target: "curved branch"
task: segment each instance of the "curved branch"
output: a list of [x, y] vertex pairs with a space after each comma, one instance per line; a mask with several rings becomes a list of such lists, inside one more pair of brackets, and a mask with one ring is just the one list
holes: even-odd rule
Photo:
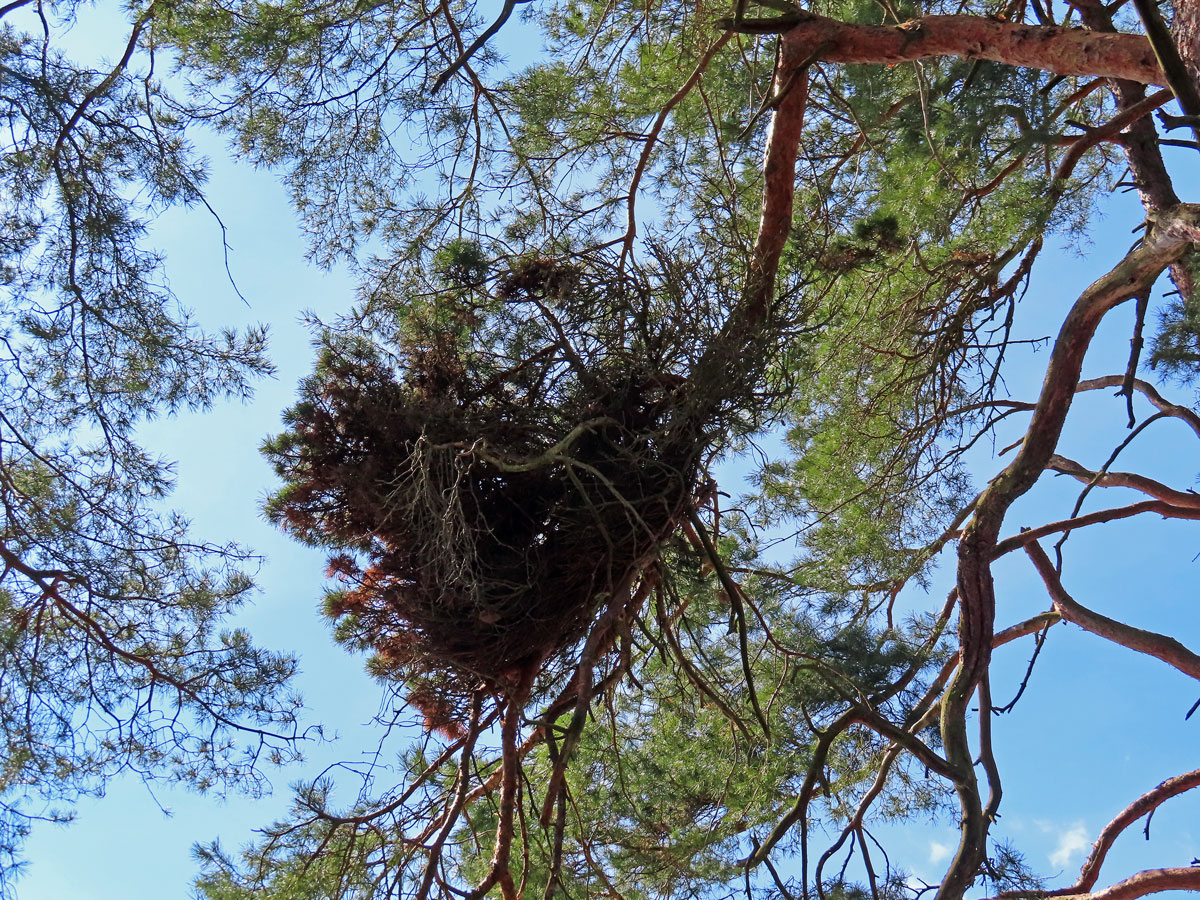
[[1087, 484], [1105, 487], [1122, 487], [1138, 491], [1170, 505], [1200, 511], [1200, 495], [1173, 489], [1153, 479], [1135, 473], [1121, 472], [1092, 472], [1076, 462], [1054, 453], [1047, 463], [1046, 468], [1072, 477]]
[[1050, 593], [1054, 606], [1065, 621], [1071, 622], [1092, 633], [1132, 650], [1160, 659], [1190, 677], [1200, 680], [1200, 656], [1169, 636], [1137, 628], [1107, 617], [1082, 606], [1066, 592], [1052, 562], [1038, 543], [1032, 542], [1025, 548]]
[[1065, 900], [1134, 900], [1152, 893], [1167, 891], [1200, 891], [1200, 867], [1176, 867], [1142, 871], [1109, 887], [1096, 892], [1060, 895]]
[[1114, 139], [1129, 127], [1165, 104], [1173, 97], [1172, 92], [1168, 89], [1163, 89], [1122, 110], [1109, 121], [1092, 129], [1072, 143], [1059, 165], [1052, 183], [1055, 193], [1059, 194], [1066, 189], [1071, 174], [1086, 151], [1105, 141]]
[[460, 70], [467, 64], [474, 55], [493, 37], [497, 34], [507, 21], [517, 5], [531, 0], [505, 0], [501, 11], [496, 20], [475, 39], [470, 46], [466, 49], [452, 62], [450, 66], [437, 77], [430, 89], [430, 94], [435, 94]]
[[[1125, 131], [1122, 145], [1128, 162], [1133, 181], [1147, 215], [1152, 218], [1161, 210], [1168, 209], [1180, 201], [1163, 158], [1160, 140], [1153, 122], [1148, 119], [1139, 119]], [[1117, 7], [1095, 0], [1084, 2], [1077, 0], [1076, 7], [1083, 25], [1098, 32], [1112, 34], [1117, 32], [1112, 16]], [[1113, 79], [1111, 87], [1118, 110], [1126, 110], [1139, 104], [1145, 98], [1145, 87], [1133, 80]], [[1185, 299], [1191, 297], [1195, 288], [1193, 275], [1189, 266], [1177, 261], [1171, 265], [1171, 277]], [[1180, 11], [1192, 4], [1179, 4]], [[1168, 81], [1164, 73], [1164, 84]]]
[[[974, 514], [959, 541], [957, 579], [961, 610], [959, 624], [961, 664], [947, 688], [943, 703], [942, 732], [945, 755], [951, 766], [973, 773], [971, 748], [967, 733], [967, 706], [990, 663], [995, 613], [995, 596], [991, 565], [999, 533], [1010, 506], [1036, 483], [1055, 451], [1079, 381], [1083, 360], [1098, 326], [1108, 312], [1143, 291], [1200, 236], [1200, 205], [1178, 204], [1164, 211], [1144, 242], [1081, 294], [1064, 320], [1048, 363], [1040, 397], [1021, 447], [1013, 461], [993, 479], [978, 501]], [[938, 898], [959, 898], [969, 889], [985, 856], [988, 827], [975, 778], [956, 785], [963, 816], [959, 846], [938, 894]]]
[[[540, 820], [543, 829], [549, 826], [557, 801], [563, 793], [566, 768], [578, 744], [587, 720], [593, 693], [592, 677], [595, 663], [608, 649], [616, 637], [619, 622], [632, 611], [637, 611], [655, 585], [651, 579], [643, 579], [636, 592], [627, 598], [622, 596], [628, 591], [628, 585], [622, 585], [615, 590], [608, 604], [597, 618], [587, 636], [573, 680], [576, 697], [575, 707], [548, 781], [545, 801]], [[553, 727], [548, 719], [546, 726], [548, 730]]]
[[[1160, 412], [1183, 421], [1200, 438], [1200, 416], [1189, 407], [1167, 401], [1152, 384], [1140, 379], [1133, 379], [1132, 386], [1137, 390]], [[1112, 387], [1123, 387], [1125, 379], [1124, 375], [1110, 375], [1081, 381], [1077, 387], [1077, 392], [1081, 392]]]
[[[134, 22], [122, 56], [110, 72], [88, 91], [76, 107], [67, 121], [63, 123], [59, 134], [50, 155], [52, 162], [57, 162], [68, 137], [94, 101], [111, 90], [118, 80], [127, 69], [138, 44], [143, 31], [154, 15], [156, 2], [151, 2], [145, 11]], [[11, 8], [12, 3], [0, 13], [0, 16]]]
[[1102, 865], [1110, 848], [1123, 831], [1139, 819], [1151, 813], [1167, 800], [1200, 786], [1200, 768], [1168, 779], [1140, 797], [1124, 809], [1102, 830], [1081, 870], [1079, 878], [1072, 886], [1055, 890], [1031, 893], [1022, 891], [1004, 892], [998, 896], [1007, 900], [1022, 897], [1050, 898], [1086, 894], [1096, 883]]
[[861, 721], [861, 710], [852, 707], [841, 715], [824, 731], [820, 733], [812, 754], [805, 778], [792, 809], [777, 822], [761, 845], [757, 846], [749, 857], [738, 862], [751, 870], [768, 858], [771, 851], [786, 835], [792, 826], [805, 819], [809, 804], [816, 791], [818, 778], [834, 741], [851, 725]]
[[948, 780], [957, 783], [963, 779], [963, 773], [955, 768], [910, 731], [893, 724], [876, 711], [861, 703], [856, 706], [859, 711], [858, 722], [897, 744], [909, 752], [925, 767]]
[[1156, 513], [1166, 518], [1200, 519], [1200, 510], [1193, 508], [1178, 507], [1159, 500], [1147, 500], [1117, 508], [1098, 510], [1087, 514], [1050, 523], [1024, 531], [998, 542], [993, 551], [992, 560], [1015, 550], [1019, 549], [1040, 538], [1053, 533], [1069, 531], [1094, 524], [1104, 523], [1130, 517], [1144, 513]]

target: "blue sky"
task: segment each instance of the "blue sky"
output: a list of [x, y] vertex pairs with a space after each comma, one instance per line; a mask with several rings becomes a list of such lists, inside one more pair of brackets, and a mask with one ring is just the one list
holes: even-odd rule
[[[304, 262], [304, 246], [282, 191], [266, 173], [227, 165], [216, 142], [210, 200], [219, 211], [229, 231], [231, 269], [248, 305], [238, 298], [222, 270], [221, 231], [205, 210], [171, 211], [157, 222], [151, 241], [168, 252], [168, 280], [181, 301], [208, 327], [269, 322], [278, 377], [261, 382], [251, 404], [225, 404], [211, 414], [162, 418], [141, 429], [146, 444], [177, 461], [178, 486], [171, 501], [193, 521], [196, 536], [219, 542], [235, 539], [264, 555], [257, 597], [235, 623], [249, 629], [261, 645], [298, 652], [303, 658], [300, 686], [311, 708], [310, 716], [345, 734], [369, 720], [378, 709], [381, 690], [363, 674], [361, 662], [334, 647], [317, 609], [324, 564], [322, 554], [290, 541], [263, 520], [258, 509], [273, 475], [257, 450], [264, 437], [279, 430], [280, 412], [293, 401], [296, 383], [310, 366], [310, 335], [299, 319], [304, 308], [329, 315], [347, 306], [354, 286], [343, 273], [323, 273]], [[19, 884], [21, 898], [189, 897], [192, 841], [224, 835], [235, 846], [286, 804], [288, 782], [315, 770], [306, 768], [274, 776], [275, 796], [259, 803], [236, 797], [224, 803], [155, 785], [154, 796], [174, 813], [166, 818], [144, 786], [134, 780], [117, 780], [102, 801], [84, 801], [74, 826], [37, 828], [28, 846], [29, 871]], [[311, 758], [319, 763], [331, 748], [313, 747]], [[365, 733], [362, 748], [367, 749], [372, 736]]]
[[[339, 742], [312, 746], [308, 763], [274, 776], [275, 794], [262, 800], [204, 798], [156, 785], [153, 795], [136, 780], [116, 780], [103, 799], [80, 803], [77, 821], [69, 827], [38, 826], [27, 846], [28, 869], [18, 886], [24, 900], [176, 899], [191, 896], [192, 843], [216, 838], [236, 847], [285, 808], [289, 781], [313, 776], [333, 760], [359, 758], [374, 747], [380, 689], [362, 673], [362, 662], [334, 646], [316, 610], [323, 579], [323, 555], [289, 541], [262, 520], [258, 506], [273, 477], [256, 450], [263, 437], [279, 429], [279, 416], [311, 362], [310, 332], [299, 323], [303, 309], [328, 317], [347, 307], [355, 287], [346, 273], [317, 271], [303, 260], [305, 249], [283, 191], [269, 174], [230, 164], [215, 140], [210, 200], [228, 226], [232, 272], [249, 305], [238, 298], [222, 272], [220, 230], [204, 211], [171, 211], [156, 223], [151, 242], [166, 251], [168, 276], [179, 298], [207, 326], [269, 322], [278, 378], [262, 382], [252, 403], [151, 422], [142, 430], [146, 444], [179, 461], [174, 504], [192, 519], [198, 536], [216, 541], [237, 540], [265, 554], [258, 595], [237, 621], [266, 646], [297, 651], [303, 663], [299, 686], [308, 701], [311, 719], [342, 735]], [[998, 834], [1011, 836], [1043, 872], [1065, 871], [1068, 884], [1099, 829], [1122, 807], [1163, 779], [1196, 766], [1200, 719], [1182, 721], [1200, 688], [1156, 660], [1138, 658], [1068, 625], [1055, 627], [1022, 704], [993, 725], [1006, 796]], [[1130, 623], [1173, 634], [1194, 648], [1200, 646], [1196, 583], [1200, 530], [1191, 523], [1147, 520], [1096, 527], [1072, 537], [1063, 583], [1080, 602]], [[1068, 302], [1130, 246], [1129, 228], [1141, 220], [1134, 199], [1120, 197], [1083, 251], [1047, 253], [1021, 306], [1020, 332], [1026, 337], [1053, 333]], [[1200, 852], [1200, 798], [1184, 797], [1155, 814], [1149, 843], [1133, 829], [1110, 857], [1104, 877], [1112, 881], [1145, 866], [1186, 865]], [[1200, 464], [1193, 437], [1170, 420], [1126, 453], [1118, 469], [1143, 471], [1182, 490], [1194, 485]], [[1063, 450], [1086, 465], [1098, 465], [1124, 430], [1123, 401], [1099, 391], [1080, 399]], [[918, 822], [888, 830], [894, 861], [927, 878], [937, 878], [955, 844], [953, 827]], [[1045, 592], [1025, 557], [1015, 554], [997, 565], [999, 628], [1049, 607]], [[1074, 486], [1048, 477], [1010, 514], [1007, 531], [1067, 515]], [[1096, 344], [1108, 354], [1089, 357], [1084, 377], [1123, 371], [1133, 310], [1127, 305], [1111, 316]], [[1027, 639], [1000, 650], [992, 685], [997, 702], [1006, 702], [1015, 690], [1033, 643]], [[1047, 353], [1021, 349], [1008, 388], [1018, 399], [1034, 399]], [[940, 602], [949, 581], [943, 571], [929, 596], [911, 595], [913, 605]], [[999, 469], [988, 445], [975, 455], [985, 479]], [[1111, 491], [1097, 504], [1118, 505], [1121, 494]], [[1173, 390], [1174, 400], [1192, 401], [1191, 389]]]

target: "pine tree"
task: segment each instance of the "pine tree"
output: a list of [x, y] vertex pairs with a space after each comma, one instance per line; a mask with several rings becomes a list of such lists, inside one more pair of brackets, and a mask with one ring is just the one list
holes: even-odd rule
[[[989, 670], [992, 646], [1069, 621], [1198, 676], [1194, 655], [1169, 639], [1102, 618], [1071, 599], [1039, 540], [1144, 511], [1193, 519], [1195, 500], [1144, 476], [1087, 468], [1055, 452], [1076, 393], [1119, 387], [1132, 422], [1138, 393], [1164, 415], [1197, 420], [1137, 376], [1150, 288], [1168, 268], [1181, 297], [1166, 306], [1151, 359], [1188, 378], [1197, 207], [1179, 202], [1151, 114], [1177, 94], [1186, 112], [1189, 45], [1165, 40], [1161, 13], [1084, 3], [1061, 7], [1034, 2], [995, 7], [842, 2], [809, 8], [569, 2], [530, 10], [545, 50], [536, 61], [506, 65], [496, 48], [515, 4], [489, 23], [472, 6], [229, 6], [175, 24], [202, 100], [225, 113], [253, 160], [284, 169], [319, 253], [361, 260], [365, 300], [324, 334], [321, 361], [268, 451], [284, 482], [268, 510], [287, 531], [334, 552], [328, 610], [338, 635], [419, 710], [438, 741], [414, 753], [402, 784], [338, 813], [318, 783], [239, 865], [213, 846], [201, 887], [212, 896], [520, 895], [697, 896], [745, 888], [783, 896], [905, 893], [905, 873], [877, 860], [868, 831], [873, 818], [952, 808], [962, 834], [937, 895], [959, 899], [979, 880], [1008, 896], [1039, 896], [1040, 882], [1014, 848], [989, 838], [1002, 796], [991, 743]], [[1066, 310], [1037, 401], [1010, 401], [1002, 392], [1014, 308], [1049, 237], [1085, 235], [1098, 202], [1128, 166], [1148, 214], [1140, 241]], [[1024, 548], [1051, 595], [1047, 612], [998, 630], [991, 562]], [[1067, 520], [1003, 538], [1009, 508], [1047, 471], [1070, 475], [1087, 486]], [[724, 509], [712, 467], [772, 428], [785, 431], [786, 450], [766, 455], [753, 508]], [[1105, 313], [1136, 298], [1138, 314], [1128, 372], [1082, 382], [1081, 362]], [[904, 623], [891, 615], [896, 598], [949, 542], [957, 545], [958, 583], [946, 604]], [[1015, 456], [979, 491], [967, 476], [962, 454], [1018, 414], [1029, 419]], [[1194, 869], [1137, 874], [1114, 889], [1121, 896], [1195, 885]], [[1087, 491], [1120, 484], [1150, 495], [1143, 503], [1080, 515]], [[773, 526], [797, 533], [797, 558], [780, 563], [760, 529]], [[830, 861], [843, 848], [856, 853], [866, 882], [856, 885]], [[1075, 892], [1095, 887], [1087, 869]]]
[[[937, 896], [959, 900], [977, 883], [1008, 898], [1046, 896], [1037, 873], [993, 833], [1003, 794], [992, 745], [991, 650], [1066, 621], [1200, 678], [1196, 656], [1168, 635], [1135, 629], [1076, 602], [1041, 541], [1137, 514], [1196, 519], [1195, 497], [1144, 474], [1115, 471], [1116, 456], [1154, 421], [1176, 417], [1200, 434], [1197, 415], [1139, 376], [1153, 286], [1166, 271], [1180, 296], [1163, 304], [1148, 360], [1185, 382], [1194, 373], [1194, 275], [1200, 208], [1180, 200], [1162, 146], [1194, 144], [1195, 5], [903, 2], [619, 4], [581, 0], [491, 12], [464, 3], [227, 2], [152, 6], [144, 28], [173, 49], [192, 88], [184, 113], [225, 127], [251, 162], [283, 172], [319, 260], [351, 259], [364, 276], [360, 303], [321, 333], [318, 365], [266, 451], [283, 480], [267, 513], [294, 536], [331, 551], [327, 612], [341, 641], [423, 716], [427, 736], [404, 758], [405, 778], [340, 810], [327, 780], [300, 787], [293, 810], [239, 861], [213, 845], [199, 886], [210, 897], [541, 896], [895, 896], [916, 892], [872, 841], [875, 820], [942, 812], [961, 827]], [[1086, 237], [1100, 201], [1121, 182], [1136, 186], [1146, 214], [1136, 245], [1064, 308], [1040, 397], [1013, 401], [1004, 393], [1015, 309], [1049, 240]], [[1086, 464], [1061, 456], [1063, 428], [1080, 392], [1118, 388], [1116, 423], [1136, 426]], [[1048, 590], [1048, 609], [1024, 621], [998, 623], [992, 563], [1023, 549]], [[1130, 300], [1135, 310], [1127, 370], [1083, 380], [1082, 362], [1105, 315]], [[1049, 472], [1084, 485], [1063, 518], [1017, 533], [1010, 511]], [[1188, 772], [1136, 800], [1101, 837], [1071, 895], [1093, 895], [1106, 846], [1135, 819], [1200, 781]], [[952, 545], [958, 569], [950, 598], [904, 621], [895, 604]], [[717, 464], [762, 445], [756, 494], [729, 504], [717, 482]], [[1122, 898], [1200, 884], [1193, 867], [1133, 873], [1102, 894]], [[1018, 419], [1025, 422], [1009, 459], [974, 483], [965, 454]], [[1081, 512], [1085, 498], [1113, 486], [1143, 493], [1135, 504]], [[544, 49], [506, 62], [499, 48], [513, 38]], [[772, 545], [779, 533], [795, 537], [792, 559]], [[862, 883], [834, 858], [853, 852]], [[1152, 118], [1175, 97], [1179, 116]]]
[[169, 464], [139, 446], [135, 429], [148, 418], [247, 396], [254, 379], [270, 371], [263, 330], [203, 334], [165, 286], [161, 259], [145, 242], [148, 221], [166, 206], [201, 202], [205, 170], [186, 139], [185, 124], [153, 74], [150, 39], [156, 4], [136, 12], [125, 47], [111, 67], [73, 61], [57, 47], [80, 4], [18, 1], [0, 7], [0, 110], [4, 136], [0, 184], [0, 495], [2, 502], [0, 600], [0, 890], [6, 889], [25, 833], [34, 819], [67, 819], [79, 795], [102, 793], [107, 779], [120, 772], [179, 780], [202, 790], [261, 789], [263, 763], [294, 757], [295, 703], [287, 687], [294, 660], [255, 647], [243, 631], [220, 631], [219, 620], [242, 603], [252, 588], [253, 557], [243, 547], [199, 542], [189, 535], [186, 521], [163, 503], [173, 481]]

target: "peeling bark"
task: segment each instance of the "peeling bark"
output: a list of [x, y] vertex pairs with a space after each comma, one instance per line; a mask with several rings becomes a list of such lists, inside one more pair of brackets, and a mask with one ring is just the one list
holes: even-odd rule
[[1176, 0], [1172, 28], [1172, 33], [1184, 63], [1194, 83], [1200, 84], [1200, 3], [1195, 0]]
[[[1126, 131], [1122, 145], [1143, 206], [1150, 216], [1181, 202], [1163, 159], [1155, 124], [1148, 118], [1142, 118], [1130, 124]], [[1138, 79], [1125, 76], [1113, 76], [1112, 88], [1119, 109], [1122, 113], [1145, 101], [1145, 87]], [[1090, 28], [1102, 33], [1116, 34], [1111, 13], [1099, 0], [1088, 0], [1078, 4], [1081, 20]], [[1186, 265], [1176, 262], [1171, 265], [1170, 272], [1172, 280], [1185, 298], [1193, 295], [1195, 288], [1190, 270]], [[1157, 84], [1167, 84], [1165, 76]], [[1190, 55], [1183, 53], [1185, 64]], [[1188, 0], [1193, 7], [1196, 0]]]
[[926, 16], [897, 26], [874, 26], [848, 23], [804, 12], [782, 38], [784, 48], [795, 46], [812, 47], [829, 41], [832, 46], [821, 54], [821, 61], [856, 64], [894, 64], [936, 57], [953, 57], [988, 60], [1010, 65], [1040, 69], [1062, 75], [1098, 76], [1118, 78], [1142, 84], [1167, 84], [1149, 41], [1142, 35], [1098, 32], [1087, 28], [1024, 25], [969, 15]]
[[803, 64], [811, 58], [814, 49], [825, 42], [818, 39], [789, 41], [782, 46], [773, 86], [773, 95], [776, 108], [768, 131], [763, 163], [763, 196], [759, 228], [752, 254], [745, 293], [745, 301], [749, 327], [755, 327], [765, 320], [774, 291], [779, 262], [791, 230], [796, 177], [796, 167], [808, 95], [808, 69]]

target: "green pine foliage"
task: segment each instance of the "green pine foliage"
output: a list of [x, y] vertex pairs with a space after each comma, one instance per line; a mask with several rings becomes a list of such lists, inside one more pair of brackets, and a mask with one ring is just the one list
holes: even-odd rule
[[262, 766], [294, 758], [296, 702], [288, 687], [295, 660], [254, 646], [247, 634], [220, 624], [250, 596], [256, 561], [244, 548], [198, 541], [165, 502], [173, 481], [170, 464], [138, 445], [136, 428], [149, 418], [247, 396], [255, 379], [270, 372], [264, 328], [208, 334], [198, 329], [168, 289], [160, 256], [146, 244], [147, 224], [159, 210], [200, 202], [205, 175], [178, 112], [140, 55], [150, 13], [137, 17], [127, 56], [105, 66], [77, 62], [56, 49], [61, 32], [85, 9], [69, 2], [36, 5], [7, 4], [0, 25], [0, 121], [4, 135], [0, 176], [0, 541], [0, 890], [8, 890], [23, 838], [35, 819], [67, 820], [79, 795], [103, 793], [106, 780], [121, 772], [182, 782], [202, 791], [262, 790]]
[[[1168, 376], [1178, 381], [1186, 383], [1194, 382], [1200, 370], [1200, 303], [1193, 294], [1188, 297], [1175, 296], [1168, 301], [1159, 312], [1159, 328], [1154, 337], [1149, 361], [1152, 368], [1160, 368]], [[1186, 260], [1193, 279], [1200, 277], [1200, 256], [1193, 252]]]
[[[952, 795], [913, 755], [894, 758], [887, 722], [940, 751], [936, 697], [954, 642], [945, 616], [892, 617], [896, 591], [925, 579], [936, 555], [969, 515], [976, 491], [962, 458], [993, 427], [1012, 315], [1047, 235], [1076, 239], [1121, 165], [1116, 149], [1103, 143], [1060, 171], [1070, 140], [1112, 116], [1112, 100], [1080, 80], [985, 61], [928, 59], [915, 66], [817, 66], [811, 78], [791, 232], [780, 262], [768, 337], [721, 372], [753, 380], [752, 399], [702, 456], [706, 479], [719, 462], [764, 446], [742, 512], [703, 513], [740, 595], [735, 599], [699, 548], [676, 531], [645, 574], [645, 596], [591, 676], [600, 691], [581, 720], [572, 704], [555, 704], [572, 677], [559, 663], [541, 672], [524, 707], [511, 870], [529, 896], [719, 897], [742, 887], [745, 860], [766, 843], [794, 861], [817, 831], [853, 835], [859, 803], [884, 820], [941, 814]], [[412, 355], [447, 340], [477, 385], [497, 377], [513, 397], [525, 389], [520, 363], [573, 345], [598, 354], [683, 346], [687, 352], [655, 356], [657, 367], [680, 376], [733, 318], [758, 229], [763, 189], [761, 149], [773, 106], [774, 39], [736, 36], [720, 47], [711, 23], [729, 10], [702, 3], [641, 6], [574, 0], [531, 9], [515, 34], [541, 52], [509, 60], [495, 40], [462, 65], [463, 47], [491, 21], [485, 8], [331, 3], [314, 12], [298, 5], [227, 2], [172, 18], [173, 38], [198, 91], [254, 162], [278, 167], [290, 183], [318, 259], [350, 258], [364, 270], [363, 302], [322, 339], [335, 355], [368, 341], [372, 357], [413, 384]], [[468, 784], [483, 792], [455, 809], [462, 733], [448, 730], [450, 755], [404, 780], [422, 799], [392, 806], [403, 785], [341, 811], [325, 791], [302, 789], [296, 812], [238, 859], [214, 851], [204, 855], [206, 896], [382, 896], [386, 884], [409, 896], [436, 873], [432, 891], [486, 882], [502, 817], [496, 786], [479, 787], [503, 770], [496, 717], [511, 699], [497, 702]], [[372, 672], [417, 693], [429, 727], [465, 726], [463, 698], [450, 718], [429, 713], [436, 684], [408, 675], [350, 612], [349, 595], [336, 586], [327, 605], [347, 646], [372, 653]], [[805, 876], [754, 869], [753, 892], [822, 891], [826, 897], [901, 896], [906, 889], [899, 868], [864, 887], [813, 850]], [[811, 10], [851, 23], [890, 24], [923, 14], [995, 12], [980, 5], [825, 2]], [[594, 281], [603, 270], [656, 272], [652, 311], [606, 301]], [[568, 277], [523, 305], [502, 289], [503, 273], [588, 272], [589, 290]], [[299, 452], [288, 432], [266, 447], [287, 482], [296, 482]], [[1016, 884], [1017, 858], [995, 851], [996, 884]], [[838, 722], [864, 701], [880, 719], [839, 730]], [[421, 855], [444, 820], [457, 823], [428, 864]], [[547, 794], [565, 747], [572, 753], [561, 795]], [[337, 550], [339, 541], [317, 527], [299, 536]], [[276, 495], [271, 512], [283, 522], [292, 484]], [[792, 555], [775, 546], [780, 534], [795, 537]], [[579, 641], [554, 658], [580, 658]]]
[[[295, 720], [285, 686], [293, 664], [216, 625], [248, 592], [243, 550], [192, 544], [179, 517], [159, 514], [169, 472], [132, 439], [144, 417], [243, 394], [268, 365], [262, 333], [201, 335], [174, 304], [143, 234], [154, 210], [200, 201], [204, 174], [185, 137], [197, 119], [224, 130], [245, 160], [281, 173], [318, 263], [350, 262], [363, 281], [345, 316], [319, 326], [317, 365], [265, 451], [282, 479], [266, 514], [300, 540], [332, 552], [325, 608], [338, 640], [423, 720], [392, 785], [371, 783], [348, 802], [328, 778], [300, 784], [291, 811], [240, 853], [202, 847], [199, 889], [208, 898], [519, 896], [896, 898], [914, 895], [901, 866], [872, 867], [872, 824], [939, 815], [963, 823], [964, 843], [941, 890], [955, 900], [979, 877], [998, 890], [1036, 891], [1041, 883], [1017, 851], [986, 834], [995, 820], [965, 730], [988, 682], [958, 661], [987, 659], [990, 571], [958, 586], [965, 630], [955, 638], [951, 610], [901, 616], [895, 602], [954, 540], [965, 557], [993, 550], [1008, 506], [1053, 462], [1051, 427], [1016, 453], [1017, 468], [978, 493], [965, 459], [1010, 414], [1031, 409], [1003, 396], [1016, 308], [1047, 242], [1084, 239], [1098, 204], [1128, 162], [1148, 199], [1157, 187], [1131, 120], [1103, 130], [1139, 100], [1112, 96], [1104, 81], [977, 59], [977, 51], [901, 64], [830, 64], [815, 45], [807, 68], [775, 76], [801, 12], [775, 1], [729, 9], [727, 4], [558, 0], [546, 4], [343, 0], [173, 0], [135, 9], [131, 55], [168, 47], [187, 95], [172, 98], [126, 59], [108, 74], [77, 66], [7, 23], [0, 32], [8, 142], [2, 168], [3, 338], [5, 581], [0, 598], [0, 719], [6, 739], [0, 802], [28, 792], [62, 804], [123, 768], [165, 770], [204, 789], [256, 783], [260, 756], [286, 755]], [[922, 16], [953, 15], [1040, 29], [1062, 10], [1027, 4], [822, 0], [802, 10], [855, 26], [897, 26], [919, 41]], [[1164, 304], [1149, 363], [1181, 381], [1195, 374], [1200, 321], [1182, 248], [1144, 265], [1170, 267], [1183, 295]], [[796, 175], [764, 172], [763, 153], [799, 89], [808, 91]], [[170, 726], [143, 698], [165, 687], [193, 724], [217, 722], [216, 741]], [[719, 483], [731, 462], [751, 469], [752, 490], [731, 498]], [[1106, 30], [1111, 11], [1079, 5], [1062, 24]], [[13, 803], [0, 842], [14, 851], [29, 812]], [[81, 722], [84, 736], [68, 755], [44, 750]], [[1139, 261], [1162, 244], [1152, 210]], [[793, 211], [786, 234], [770, 210], [785, 193]], [[266, 735], [244, 755], [238, 727]], [[862, 861], [858, 874], [834, 859], [847, 851]], [[9, 713], [34, 700], [44, 719]], [[65, 22], [75, 6], [43, 4]]]

